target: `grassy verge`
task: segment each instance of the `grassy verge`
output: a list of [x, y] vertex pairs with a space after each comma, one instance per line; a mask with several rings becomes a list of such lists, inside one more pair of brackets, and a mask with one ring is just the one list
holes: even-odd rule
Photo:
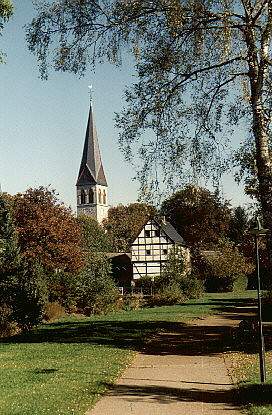
[[49, 414], [82, 415], [99, 397], [104, 391], [107, 383], [111, 383], [131, 359], [134, 351], [141, 350], [146, 337], [160, 330], [173, 330], [174, 326], [194, 318], [201, 318], [207, 315], [223, 311], [234, 297], [243, 299], [243, 293], [235, 296], [231, 293], [206, 296], [202, 299], [171, 307], [160, 307], [127, 312], [120, 312], [105, 316], [100, 316], [88, 318], [72, 317], [62, 319], [56, 323], [44, 325], [24, 336], [17, 336], [0, 343], [0, 413], [7, 415], [38, 415]]
[[228, 356], [228, 360], [230, 363], [230, 368], [232, 376], [238, 384], [239, 397], [242, 404], [244, 404], [247, 414], [252, 415], [272, 415], [272, 352], [270, 351], [266, 353], [267, 381], [265, 385], [260, 385], [259, 370], [259, 358], [258, 354], [238, 353], [232, 353]]

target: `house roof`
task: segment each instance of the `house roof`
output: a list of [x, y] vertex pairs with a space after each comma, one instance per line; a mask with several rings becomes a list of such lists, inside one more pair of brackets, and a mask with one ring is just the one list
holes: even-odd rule
[[113, 252], [111, 253], [106, 253], [106, 257], [110, 259], [111, 259], [119, 257], [126, 256], [130, 258], [131, 258], [131, 253], [129, 252]]
[[172, 225], [171, 223], [166, 221], [160, 225], [162, 229], [171, 240], [175, 243], [183, 245], [187, 245], [182, 237]]
[[102, 162], [101, 157], [98, 141], [98, 139], [93, 113], [92, 104], [91, 102], [90, 106], [88, 122], [86, 132], [84, 145], [83, 152], [78, 178], [76, 185], [79, 186], [88, 184], [92, 185], [97, 184], [107, 186], [107, 183]]
[[161, 222], [158, 220], [154, 218], [152, 219], [148, 219], [141, 229], [136, 238], [134, 239], [136, 240], [141, 232], [147, 224], [148, 222], [152, 221], [156, 223], [158, 227], [162, 229], [164, 232], [174, 243], [182, 245], [187, 246], [186, 242], [185, 241], [182, 237], [172, 225], [170, 222], [165, 221]]

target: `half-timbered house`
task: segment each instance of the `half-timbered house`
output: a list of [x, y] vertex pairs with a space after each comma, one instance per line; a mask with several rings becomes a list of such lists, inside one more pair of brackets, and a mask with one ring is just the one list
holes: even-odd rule
[[183, 253], [187, 264], [190, 262], [190, 255], [189, 250], [183, 238], [170, 223], [164, 220], [160, 222], [154, 219], [150, 219], [144, 226], [131, 246], [131, 257], [133, 272], [133, 280], [136, 280], [144, 276], [155, 276], [160, 275], [165, 263], [167, 260], [169, 252], [174, 246]]

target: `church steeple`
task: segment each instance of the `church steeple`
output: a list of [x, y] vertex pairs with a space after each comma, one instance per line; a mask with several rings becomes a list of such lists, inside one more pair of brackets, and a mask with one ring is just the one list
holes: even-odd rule
[[77, 189], [77, 214], [86, 214], [95, 217], [100, 223], [107, 215], [108, 208], [107, 201], [107, 183], [101, 158], [96, 128], [94, 120], [92, 101], [90, 103], [90, 107], [82, 158], [76, 185]]
[[99, 147], [97, 134], [96, 127], [94, 121], [92, 103], [90, 103], [89, 115], [85, 138], [83, 153], [77, 182], [77, 186], [87, 184], [87, 182], [91, 184], [98, 184], [103, 186], [107, 186], [107, 183], [104, 171]]

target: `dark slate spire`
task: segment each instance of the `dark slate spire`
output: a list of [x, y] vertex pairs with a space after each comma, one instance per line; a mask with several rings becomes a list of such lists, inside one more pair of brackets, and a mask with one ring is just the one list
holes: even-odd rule
[[76, 186], [93, 185], [97, 184], [100, 185], [107, 186], [107, 183], [101, 159], [96, 128], [95, 126], [93, 114], [92, 103], [90, 103], [90, 108], [88, 122], [85, 139], [82, 159], [81, 163], [77, 182]]

